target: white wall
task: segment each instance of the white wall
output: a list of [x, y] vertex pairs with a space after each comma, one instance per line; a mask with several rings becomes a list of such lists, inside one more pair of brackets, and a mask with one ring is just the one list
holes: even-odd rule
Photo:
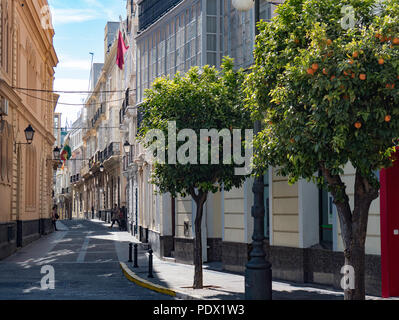
[[314, 184], [305, 180], [300, 180], [298, 184], [299, 224], [299, 248], [305, 248], [310, 247], [319, 243], [319, 191], [318, 187]]

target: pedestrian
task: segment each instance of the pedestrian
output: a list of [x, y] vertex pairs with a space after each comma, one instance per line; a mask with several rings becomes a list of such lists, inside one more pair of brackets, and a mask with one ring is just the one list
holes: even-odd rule
[[120, 227], [120, 221], [118, 220], [119, 218], [119, 209], [117, 204], [115, 204], [113, 209], [112, 212], [111, 218], [112, 222], [111, 226], [108, 228], [112, 228], [116, 221], [118, 223], [119, 229]]
[[57, 205], [54, 205], [52, 209], [52, 216], [51, 214], [52, 222], [53, 226], [55, 231], [58, 231], [56, 224], [56, 222], [59, 218], [59, 216], [57, 212]]
[[124, 208], [125, 207], [123, 207], [119, 209], [119, 229], [120, 231], [124, 231], [125, 225]]
[[91, 207], [92, 215], [92, 219], [94, 219], [94, 206]]

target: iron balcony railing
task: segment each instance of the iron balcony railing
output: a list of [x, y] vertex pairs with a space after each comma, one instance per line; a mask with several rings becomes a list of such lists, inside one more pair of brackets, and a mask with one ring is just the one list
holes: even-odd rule
[[101, 116], [101, 115], [105, 113], [105, 103], [101, 103], [100, 107], [99, 108], [96, 112], [94, 116], [91, 121], [91, 124], [93, 128], [96, 124], [98, 120]]
[[77, 174], [70, 177], [70, 182], [73, 183], [79, 182], [80, 178], [80, 176], [81, 175]]
[[115, 142], [110, 144], [109, 144], [107, 148], [103, 151], [104, 161], [107, 160], [113, 156], [121, 155], [120, 154], [120, 143]]
[[129, 95], [130, 89], [128, 88], [125, 92], [125, 97], [123, 101], [122, 106], [120, 110], [119, 115], [120, 125], [122, 124], [125, 118], [127, 111], [127, 110], [129, 106]]
[[64, 194], [62, 195], [67, 194], [70, 192], [70, 188], [62, 188], [61, 192], [62, 190], [61, 194]]

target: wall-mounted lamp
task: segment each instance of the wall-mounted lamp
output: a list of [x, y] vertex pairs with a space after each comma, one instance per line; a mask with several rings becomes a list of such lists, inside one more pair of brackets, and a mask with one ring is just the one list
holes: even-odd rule
[[127, 140], [124, 145], [124, 150], [125, 154], [128, 154], [130, 152], [130, 148], [131, 146], [129, 142]]
[[55, 147], [53, 151], [53, 155], [55, 161], [60, 160], [60, 149], [57, 147]]
[[105, 169], [102, 163], [100, 166], [100, 171], [101, 173], [104, 172], [104, 168]]
[[25, 137], [27, 142], [25, 143], [19, 143], [15, 142], [14, 147], [14, 153], [18, 152], [17, 151], [17, 145], [30, 145], [32, 144], [35, 132], [35, 131], [30, 124], [24, 131], [25, 133]]

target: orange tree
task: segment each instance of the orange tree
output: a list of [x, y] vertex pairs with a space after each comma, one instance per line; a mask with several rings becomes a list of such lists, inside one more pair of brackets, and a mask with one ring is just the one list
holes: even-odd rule
[[[355, 288], [345, 288], [345, 299], [365, 299], [365, 244], [369, 209], [372, 201], [379, 197], [379, 182], [375, 171], [392, 165], [391, 155], [395, 150], [395, 144], [399, 135], [399, 5], [397, 1], [353, 0], [288, 0], [278, 8], [277, 15], [271, 23], [263, 22], [259, 24], [260, 34], [256, 40], [255, 63], [247, 81], [247, 94], [253, 117], [264, 121], [263, 131], [255, 138], [256, 153], [254, 163], [258, 173], [264, 172], [269, 165], [278, 167], [279, 174], [288, 176], [292, 184], [303, 177], [329, 189], [334, 198], [340, 223], [344, 248], [345, 264], [353, 267], [355, 272]], [[351, 208], [346, 186], [341, 177], [345, 165], [350, 162], [356, 170], [354, 185], [354, 206]]]

